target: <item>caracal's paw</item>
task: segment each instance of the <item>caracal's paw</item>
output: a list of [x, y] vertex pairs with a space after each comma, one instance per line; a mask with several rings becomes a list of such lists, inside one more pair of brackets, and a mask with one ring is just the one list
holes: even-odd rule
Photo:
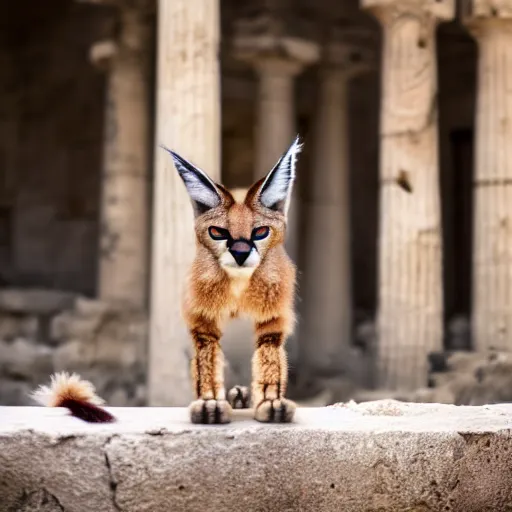
[[229, 403], [233, 409], [245, 409], [250, 407], [250, 395], [249, 388], [244, 386], [235, 386], [228, 391], [227, 398]]
[[296, 408], [296, 404], [292, 401], [284, 398], [278, 399], [265, 399], [256, 406], [254, 417], [257, 421], [275, 423], [287, 423], [292, 421], [293, 419]]
[[212, 399], [208, 400], [199, 399], [191, 403], [189, 407], [191, 422], [197, 424], [223, 424], [231, 422], [231, 415], [232, 409], [227, 400], [216, 400]]

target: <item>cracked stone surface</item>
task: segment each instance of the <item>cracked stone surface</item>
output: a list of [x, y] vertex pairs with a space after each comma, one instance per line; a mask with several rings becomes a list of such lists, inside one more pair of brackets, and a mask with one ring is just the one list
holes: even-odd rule
[[236, 411], [233, 423], [223, 426], [199, 426], [190, 424], [186, 408], [108, 408], [120, 419], [115, 425], [89, 425], [69, 416], [66, 410], [35, 407], [0, 407], [0, 511], [61, 512], [103, 511], [144, 512], [182, 512], [196, 510], [235, 511], [394, 511], [504, 511], [512, 508], [512, 404], [475, 407], [407, 403], [386, 400], [376, 402], [340, 404], [329, 408], [298, 408], [295, 425], [266, 425], [253, 422], [250, 411]]

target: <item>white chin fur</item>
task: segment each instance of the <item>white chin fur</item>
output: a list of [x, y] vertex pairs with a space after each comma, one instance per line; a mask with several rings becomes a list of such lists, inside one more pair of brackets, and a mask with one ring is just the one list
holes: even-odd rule
[[242, 266], [239, 266], [229, 251], [224, 252], [219, 260], [220, 265], [222, 266], [227, 273], [233, 276], [251, 276], [255, 269], [260, 263], [260, 258], [258, 252], [253, 248], [249, 256]]

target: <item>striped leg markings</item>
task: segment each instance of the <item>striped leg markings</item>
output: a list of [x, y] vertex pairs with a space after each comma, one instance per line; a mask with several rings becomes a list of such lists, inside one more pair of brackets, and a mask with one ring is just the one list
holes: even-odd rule
[[196, 400], [191, 403], [189, 409], [192, 423], [208, 424], [229, 423], [231, 414], [231, 407], [226, 399], [224, 385], [224, 357], [220, 345], [220, 332], [213, 324], [203, 321], [201, 326], [190, 330], [195, 348], [195, 354], [191, 364], [191, 371], [193, 378]]
[[257, 325], [257, 344], [253, 359], [252, 397], [255, 410], [255, 419], [262, 422], [290, 422], [293, 418], [296, 406], [292, 401], [285, 398], [287, 379], [287, 359], [283, 345], [285, 337], [282, 332], [264, 332], [258, 335], [259, 329]]

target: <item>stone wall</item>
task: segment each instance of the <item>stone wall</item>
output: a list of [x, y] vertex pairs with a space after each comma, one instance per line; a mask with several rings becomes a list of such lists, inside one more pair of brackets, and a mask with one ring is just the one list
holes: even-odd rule
[[454, 404], [458, 405], [475, 406], [494, 404], [512, 403], [512, 354], [501, 352], [492, 352], [488, 354], [482, 354], [470, 351], [447, 351], [429, 354], [430, 372], [428, 385], [409, 392], [380, 389], [376, 390], [354, 389], [350, 398], [362, 402], [390, 398], [404, 402]]
[[[29, 393], [41, 384], [48, 384], [52, 373], [61, 371], [76, 372], [94, 384], [98, 393], [111, 406], [141, 406], [146, 404], [147, 353], [148, 325], [147, 313], [120, 305], [92, 299], [73, 293], [41, 289], [2, 289], [0, 293], [0, 405], [34, 405]], [[227, 345], [225, 349], [226, 357], [225, 374], [227, 387], [250, 382], [251, 340], [243, 340], [248, 354], [240, 353], [240, 347]], [[191, 356], [193, 345], [187, 338], [187, 357]]]
[[63, 0], [40, 2], [36, 0], [24, 0], [6, 5], [0, 39], [0, 62], [2, 69], [0, 84], [0, 282], [17, 286], [40, 286], [92, 293], [95, 288], [100, 172], [103, 131], [104, 92], [104, 77], [89, 64], [89, 46], [110, 29], [112, 18], [107, 10], [82, 3]]
[[147, 321], [145, 313], [130, 311], [69, 293], [40, 290], [11, 290], [0, 291], [0, 405], [29, 405], [33, 403], [28, 394], [38, 385], [49, 382], [50, 375], [57, 371], [77, 372], [94, 383], [100, 395], [111, 405], [143, 405], [145, 401], [145, 388]]
[[[29, 393], [41, 384], [47, 384], [52, 373], [60, 371], [77, 372], [96, 386], [98, 393], [111, 406], [146, 406], [147, 317], [146, 313], [87, 298], [73, 293], [39, 289], [0, 289], [0, 405], [34, 405]], [[463, 405], [478, 405], [512, 402], [512, 355], [505, 353], [483, 355], [466, 351], [436, 353], [430, 355], [431, 373], [429, 386], [410, 393], [394, 392], [384, 389], [369, 391], [372, 381], [372, 362], [371, 353], [376, 339], [372, 322], [362, 320], [356, 331], [357, 346], [348, 354], [347, 371], [338, 375], [320, 375], [305, 384], [298, 379], [297, 368], [290, 367], [288, 397], [305, 404], [325, 405], [352, 399], [363, 401], [389, 397], [408, 402], [430, 402]], [[227, 388], [237, 384], [249, 385], [251, 377], [250, 362], [253, 348], [252, 339], [243, 339], [230, 336], [238, 342], [223, 344], [227, 360], [225, 370]], [[468, 325], [460, 319], [450, 329], [452, 344], [467, 345]], [[193, 347], [190, 342], [187, 351], [189, 358]]]

